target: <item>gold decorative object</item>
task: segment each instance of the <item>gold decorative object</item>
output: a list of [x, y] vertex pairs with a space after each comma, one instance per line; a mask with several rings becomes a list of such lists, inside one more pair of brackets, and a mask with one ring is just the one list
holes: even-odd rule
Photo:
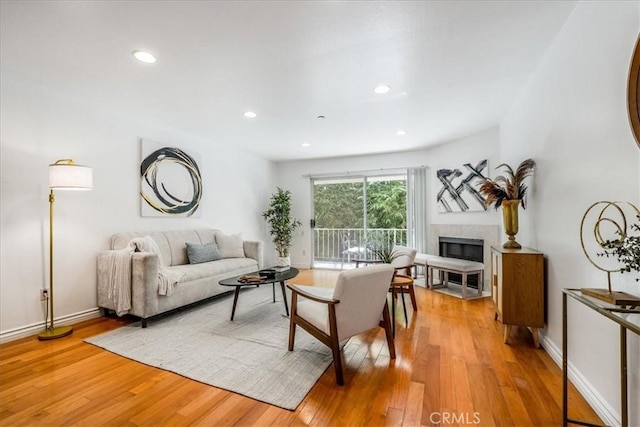
[[[602, 257], [603, 252], [596, 251], [611, 249], [611, 241], [623, 241], [628, 235], [629, 230], [626, 212], [632, 212], [634, 216], [640, 215], [638, 208], [630, 202], [610, 201], [600, 201], [591, 205], [584, 214], [581, 223], [580, 235], [582, 248], [587, 258], [596, 268], [607, 273], [608, 289], [594, 288], [582, 288], [581, 293], [616, 305], [627, 306], [640, 306], [640, 298], [625, 292], [613, 291], [611, 284], [611, 273], [622, 271], [620, 263], [607, 257]], [[589, 220], [594, 220], [592, 235], [586, 225]], [[591, 240], [586, 239], [591, 236]]]
[[503, 221], [505, 232], [508, 236], [508, 241], [503, 244], [503, 248], [514, 249], [520, 249], [521, 245], [515, 240], [515, 236], [518, 232], [518, 211], [521, 201], [519, 198], [514, 200], [504, 200], [502, 203]]
[[481, 194], [486, 197], [485, 206], [503, 207], [503, 221], [506, 234], [509, 236], [508, 241], [503, 244], [503, 248], [514, 249], [520, 249], [521, 245], [515, 240], [515, 235], [518, 231], [518, 206], [521, 204], [524, 210], [525, 206], [525, 196], [527, 191], [527, 187], [524, 183], [525, 179], [534, 173], [535, 163], [534, 159], [528, 159], [520, 163], [515, 172], [508, 164], [500, 164], [496, 169], [504, 168], [504, 174], [496, 177], [495, 179], [485, 178], [482, 182], [478, 189]]
[[629, 71], [628, 86], [628, 111], [631, 128], [636, 141], [640, 148], [640, 87], [639, 83], [640, 79], [640, 35], [636, 42], [636, 43]]

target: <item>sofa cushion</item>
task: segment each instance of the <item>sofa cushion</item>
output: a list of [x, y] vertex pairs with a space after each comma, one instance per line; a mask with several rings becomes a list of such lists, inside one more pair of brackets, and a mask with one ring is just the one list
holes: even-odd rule
[[125, 233], [119, 233], [112, 236], [111, 241], [111, 249], [115, 250], [127, 247], [131, 240], [135, 238], [142, 238], [149, 236], [154, 240], [160, 250], [159, 256], [163, 261], [165, 266], [173, 265], [170, 246], [164, 233], [160, 232], [129, 232]]
[[214, 242], [203, 244], [196, 244], [185, 242], [188, 259], [190, 264], [196, 264], [206, 262], [214, 261], [222, 259], [222, 256], [219, 251], [218, 246]]
[[189, 263], [187, 255], [185, 243], [192, 243], [196, 244], [209, 243], [207, 242], [202, 242], [195, 230], [180, 230], [176, 231], [167, 231], [163, 233], [169, 245], [171, 256], [171, 266], [180, 265], [184, 265]]
[[216, 236], [216, 241], [220, 250], [220, 252], [223, 258], [243, 258], [245, 257], [242, 238], [240, 234], [230, 235], [226, 235], [222, 233], [218, 233]]
[[139, 250], [141, 251], [154, 253], [158, 255], [159, 264], [166, 268], [167, 264], [157, 243], [150, 235], [145, 235], [142, 241], [142, 245], [139, 245]]
[[172, 270], [183, 273], [182, 279], [178, 283], [185, 283], [191, 281], [197, 280], [202, 278], [211, 277], [228, 273], [227, 276], [232, 276], [236, 274], [239, 269], [251, 267], [252, 268], [258, 269], [257, 261], [250, 258], [230, 258], [216, 261], [180, 266], [169, 267]]

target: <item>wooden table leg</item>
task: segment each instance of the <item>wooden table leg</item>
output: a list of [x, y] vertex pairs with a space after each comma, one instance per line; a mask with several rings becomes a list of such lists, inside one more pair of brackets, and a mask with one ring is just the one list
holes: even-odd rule
[[392, 316], [391, 320], [392, 326], [392, 335], [394, 339], [395, 337], [395, 332], [396, 326], [395, 328], [396, 322], [395, 314], [396, 302], [396, 295], [395, 288], [392, 288]]
[[506, 325], [505, 323], [504, 328], [504, 342], [505, 344], [509, 342], [508, 341], [510, 335], [511, 329], [511, 325]]
[[539, 336], [538, 332], [538, 328], [531, 328], [534, 344], [535, 348], [540, 348]]

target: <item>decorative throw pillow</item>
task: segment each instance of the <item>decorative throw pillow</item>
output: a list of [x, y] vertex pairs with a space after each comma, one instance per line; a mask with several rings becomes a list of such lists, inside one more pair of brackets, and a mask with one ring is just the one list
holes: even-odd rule
[[221, 254], [223, 258], [243, 258], [245, 257], [242, 238], [241, 239], [241, 234], [229, 235], [225, 235], [220, 233], [216, 235], [216, 240]]
[[186, 243], [186, 249], [188, 258], [190, 264], [194, 264], [208, 262], [217, 260], [222, 259], [220, 252], [216, 243], [212, 242], [213, 243], [201, 244]]

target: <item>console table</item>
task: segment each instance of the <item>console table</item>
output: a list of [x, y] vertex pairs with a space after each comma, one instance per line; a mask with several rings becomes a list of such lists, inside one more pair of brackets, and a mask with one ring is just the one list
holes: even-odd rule
[[567, 297], [570, 297], [600, 314], [620, 325], [620, 369], [621, 403], [621, 425], [624, 427], [628, 426], [628, 402], [627, 379], [627, 329], [640, 336], [640, 310], [638, 307], [634, 308], [626, 308], [609, 304], [603, 301], [583, 295], [579, 289], [563, 289], [563, 299], [562, 303], [563, 315], [562, 359], [563, 381], [563, 425], [566, 426], [570, 423], [591, 426], [597, 425], [573, 419], [568, 418], [568, 402], [567, 343], [568, 328], [567, 325]]

